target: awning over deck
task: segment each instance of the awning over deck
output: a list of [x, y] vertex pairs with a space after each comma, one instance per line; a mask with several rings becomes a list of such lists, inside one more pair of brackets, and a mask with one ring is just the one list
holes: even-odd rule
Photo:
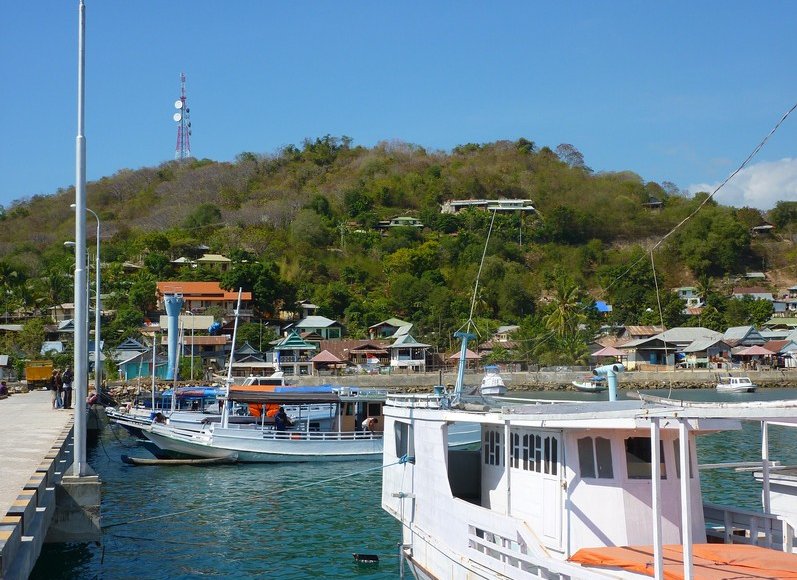
[[[797, 579], [797, 555], [752, 545], [732, 544], [694, 544], [693, 549], [693, 567], [695, 580], [725, 580], [731, 578], [785, 579]], [[654, 577], [654, 559], [652, 546], [621, 546], [613, 547], [583, 548], [570, 558], [571, 562], [578, 563], [586, 566], [620, 568], [629, 571]], [[684, 579], [682, 545], [666, 545], [663, 547], [664, 577], [668, 580], [679, 580]]]

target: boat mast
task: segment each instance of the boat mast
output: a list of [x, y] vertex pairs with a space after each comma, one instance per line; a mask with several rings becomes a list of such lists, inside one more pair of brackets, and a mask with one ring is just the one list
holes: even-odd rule
[[464, 325], [465, 331], [459, 330], [454, 333], [454, 337], [460, 339], [461, 343], [458, 372], [454, 390], [455, 400], [460, 397], [463, 389], [465, 367], [467, 362], [466, 358], [468, 341], [477, 338], [477, 334], [470, 332], [472, 329], [477, 331], [476, 325], [473, 321], [473, 315], [478, 294], [479, 282], [481, 273], [485, 259], [487, 250], [497, 212], [498, 211], [494, 209], [485, 243], [474, 286], [468, 320]]
[[151, 385], [151, 410], [154, 415], [155, 411], [155, 400], [156, 378], [156, 357], [157, 333], [154, 333], [153, 338], [153, 342], [152, 347], [153, 351], [152, 356], [152, 362]]
[[232, 383], [232, 367], [234, 360], [235, 344], [237, 336], [237, 332], [242, 292], [242, 288], [240, 286], [239, 288], [236, 307], [231, 349], [229, 362], [227, 369], [227, 375], [225, 383], [225, 405], [223, 410], [221, 424], [222, 428], [226, 428], [228, 426], [229, 414], [231, 405], [229, 399], [230, 391], [230, 387]]

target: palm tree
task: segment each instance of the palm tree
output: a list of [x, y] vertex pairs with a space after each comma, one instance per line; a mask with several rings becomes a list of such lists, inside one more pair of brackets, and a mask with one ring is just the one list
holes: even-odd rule
[[582, 302], [582, 294], [580, 289], [574, 281], [564, 276], [559, 276], [556, 281], [554, 287], [554, 295], [551, 303], [554, 309], [543, 318], [546, 328], [556, 333], [557, 336], [562, 337], [575, 334], [580, 324], [584, 323], [587, 319]]

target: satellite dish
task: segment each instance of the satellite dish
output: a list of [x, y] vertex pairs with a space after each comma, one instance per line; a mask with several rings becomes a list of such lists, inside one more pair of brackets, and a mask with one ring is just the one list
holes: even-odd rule
[[183, 106], [183, 104], [181, 100], [177, 100], [176, 102], [175, 100], [174, 107], [177, 109], [181, 109]]
[[180, 122], [182, 119], [182, 115], [179, 113], [175, 113], [173, 116], [173, 118], [175, 122]]

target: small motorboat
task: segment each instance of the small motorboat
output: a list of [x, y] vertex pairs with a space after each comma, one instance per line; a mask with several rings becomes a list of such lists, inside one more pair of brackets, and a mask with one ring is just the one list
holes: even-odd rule
[[499, 369], [497, 365], [489, 365], [484, 367], [485, 373], [482, 379], [480, 387], [480, 394], [487, 396], [500, 396], [505, 394], [507, 389], [502, 378], [499, 373]]
[[732, 393], [750, 393], [755, 392], [757, 386], [753, 384], [749, 377], [737, 377], [729, 376], [720, 378], [718, 383], [716, 385], [717, 392]]
[[603, 376], [589, 376], [583, 381], [572, 381], [572, 385], [578, 390], [582, 392], [599, 393], [607, 390], [608, 386], [606, 382], [606, 378]]

